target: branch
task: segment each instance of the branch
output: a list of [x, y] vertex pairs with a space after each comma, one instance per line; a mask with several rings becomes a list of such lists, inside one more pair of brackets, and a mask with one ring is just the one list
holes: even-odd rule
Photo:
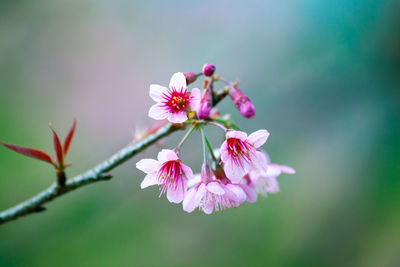
[[[105, 181], [111, 179], [112, 177], [108, 172], [120, 165], [145, 149], [173, 132], [184, 128], [168, 123], [168, 124], [159, 129], [156, 133], [150, 135], [146, 138], [136, 143], [126, 146], [106, 160], [93, 168], [79, 175], [67, 180], [65, 186], [59, 186], [55, 183], [45, 190], [28, 200], [6, 210], [0, 213], [0, 224], [2, 224], [19, 218], [20, 217], [45, 210], [44, 204], [69, 192], [86, 185], [101, 181]], [[225, 89], [214, 96], [213, 103], [215, 105], [227, 95], [227, 90]]]

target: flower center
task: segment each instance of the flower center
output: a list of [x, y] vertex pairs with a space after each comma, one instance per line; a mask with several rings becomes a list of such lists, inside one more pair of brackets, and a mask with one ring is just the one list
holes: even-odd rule
[[182, 88], [179, 92], [173, 88], [168, 97], [165, 97], [165, 100], [164, 105], [169, 108], [171, 112], [176, 113], [174, 112], [184, 111], [190, 101], [190, 93], [183, 89]]
[[243, 164], [242, 160], [243, 161], [251, 162], [251, 156], [254, 152], [252, 147], [246, 142], [241, 141], [240, 139], [234, 138], [230, 138], [228, 139], [227, 140], [227, 149], [233, 160], [236, 164], [241, 165]]
[[176, 190], [178, 185], [178, 181], [183, 178], [183, 172], [179, 161], [174, 160], [172, 161], [168, 161], [164, 163], [160, 169], [157, 174], [159, 184], [161, 184], [161, 191], [160, 195], [162, 194], [169, 188]]

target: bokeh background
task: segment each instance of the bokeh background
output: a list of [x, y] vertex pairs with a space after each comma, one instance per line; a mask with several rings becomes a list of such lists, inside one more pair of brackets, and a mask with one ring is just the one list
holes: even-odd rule
[[[249, 132], [263, 127], [272, 133], [265, 147], [275, 162], [291, 165], [297, 170], [297, 175], [280, 177], [281, 193], [260, 199], [255, 203], [207, 216], [199, 212], [186, 214], [180, 205], [170, 204], [165, 197], [158, 198], [158, 188], [143, 190], [138, 187], [144, 175], [135, 169], [136, 157], [114, 171], [115, 178], [108, 182], [91, 185], [69, 194], [47, 205], [48, 211], [0, 226], [0, 266], [398, 266], [400, 259], [400, 22], [398, 1], [121, 1], [0, 1], [0, 140], [52, 151], [51, 133], [46, 125], [51, 121], [63, 137], [76, 115], [78, 127], [68, 158], [73, 165], [68, 171], [69, 176], [80, 173], [104, 159], [129, 142], [138, 130], [153, 122], [146, 114], [153, 101], [148, 97], [149, 83], [168, 84], [171, 75], [178, 71], [199, 71], [205, 62], [215, 63], [218, 72], [230, 80], [240, 77], [242, 88], [254, 102], [258, 113], [252, 121], [243, 119], [227, 98], [220, 107]], [[54, 173], [51, 167], [0, 148], [0, 209], [5, 209], [36, 194], [54, 181]], [[195, 134], [183, 151], [184, 160], [198, 171], [201, 164], [200, 139]], [[166, 139], [165, 147], [173, 147], [184, 133], [180, 132]], [[219, 144], [220, 135], [208, 128], [214, 144]], [[154, 157], [159, 149], [151, 148], [140, 157]]]

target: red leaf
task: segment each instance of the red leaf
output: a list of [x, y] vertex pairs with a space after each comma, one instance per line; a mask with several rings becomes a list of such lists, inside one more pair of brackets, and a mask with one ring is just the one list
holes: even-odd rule
[[53, 133], [53, 139], [54, 147], [56, 154], [58, 164], [61, 165], [63, 164], [63, 153], [61, 143], [59, 138], [57, 134], [53, 128], [51, 123], [49, 126], [51, 129]]
[[0, 144], [9, 149], [26, 156], [30, 157], [47, 162], [51, 164], [53, 164], [53, 162], [50, 156], [44, 152], [36, 149], [18, 146], [16, 145], [7, 144], [0, 141]]
[[66, 156], [71, 142], [75, 131], [76, 125], [76, 119], [75, 117], [73, 124], [70, 129], [64, 141], [63, 147], [63, 151], [65, 157]]

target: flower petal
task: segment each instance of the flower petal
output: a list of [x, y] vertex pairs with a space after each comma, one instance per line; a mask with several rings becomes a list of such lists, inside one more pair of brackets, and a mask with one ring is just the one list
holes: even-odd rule
[[245, 201], [247, 197], [245, 193], [241, 187], [237, 185], [229, 184], [227, 184], [226, 187], [229, 190], [234, 194], [236, 198], [234, 198], [230, 199], [234, 201], [234, 204], [232, 204], [236, 207], [238, 206]]
[[196, 207], [198, 207], [205, 192], [205, 184], [201, 184], [198, 188], [193, 188], [189, 190], [185, 197], [183, 201], [183, 207], [184, 211], [188, 212], [192, 212]]
[[273, 176], [275, 177], [280, 175], [282, 171], [281, 170], [281, 169], [280, 165], [274, 163], [270, 163], [269, 165], [268, 163], [267, 173], [266, 171], [266, 176]]
[[197, 111], [198, 108], [201, 100], [201, 93], [199, 89], [197, 88], [195, 88], [191, 90], [191, 96], [190, 94], [191, 99], [190, 104], [191, 110], [196, 111]]
[[201, 181], [201, 176], [200, 174], [196, 174], [192, 177], [194, 178], [189, 178], [188, 182], [187, 184], [189, 188], [192, 187], [197, 186]]
[[140, 186], [141, 186], [142, 189], [146, 188], [146, 187], [158, 184], [158, 180], [156, 175], [154, 174], [147, 174], [142, 182]]
[[225, 140], [222, 144], [220, 149], [221, 159], [224, 162], [226, 162], [230, 160], [231, 159], [231, 155], [230, 157], [227, 146], [227, 141]]
[[267, 158], [265, 156], [262, 152], [258, 151], [257, 151], [253, 154], [251, 154], [251, 160], [255, 167], [262, 171], [263, 172], [267, 172], [268, 166]]
[[192, 179], [194, 176], [192, 170], [189, 166], [186, 165], [181, 163], [181, 167], [185, 175], [188, 179]]
[[148, 174], [151, 173], [156, 172], [161, 166], [161, 164], [157, 161], [153, 159], [143, 159], [136, 163], [136, 168]]
[[246, 195], [246, 201], [250, 203], [255, 203], [257, 199], [257, 194], [251, 187], [244, 184], [239, 184], [239, 185], [245, 193]]
[[188, 119], [185, 111], [177, 111], [179, 112], [169, 113], [169, 114], [167, 118], [171, 123], [182, 123], [186, 121]]
[[149, 109], [148, 116], [154, 119], [158, 120], [162, 120], [168, 118], [169, 114], [168, 110], [161, 104], [159, 103], [155, 104]]
[[266, 141], [267, 140], [269, 135], [270, 135], [268, 131], [264, 129], [254, 132], [248, 136], [247, 141], [251, 144], [256, 148], [258, 148], [262, 146]]
[[169, 92], [168, 88], [162, 86], [157, 84], [151, 84], [149, 94], [152, 99], [157, 102], [161, 102], [165, 99], [161, 96], [163, 96], [163, 94], [169, 94]]
[[278, 193], [280, 189], [279, 188], [279, 184], [275, 176], [268, 176], [270, 177], [266, 177], [267, 184], [266, 191], [269, 193], [274, 194]]
[[164, 163], [168, 161], [178, 160], [179, 158], [176, 153], [172, 150], [166, 149], [162, 149], [158, 154], [157, 158], [160, 163]]
[[281, 166], [281, 171], [284, 173], [290, 174], [294, 174], [296, 173], [295, 169], [292, 168], [292, 167], [285, 165], [281, 165], [280, 168]]
[[234, 164], [232, 160], [228, 160], [228, 161], [224, 163], [224, 170], [227, 177], [228, 178], [230, 179], [232, 183], [239, 183], [242, 179], [245, 174], [246, 174], [246, 170], [243, 168]]
[[222, 186], [217, 182], [211, 182], [207, 184], [207, 189], [208, 191], [217, 195], [221, 195], [225, 194], [225, 192]]
[[240, 139], [241, 141], [245, 141], [247, 137], [247, 134], [246, 133], [241, 131], [229, 130], [226, 134], [226, 139], [233, 138]]
[[172, 76], [170, 81], [169, 88], [174, 89], [178, 91], [185, 90], [187, 86], [186, 81], [186, 79], [183, 73], [179, 72], [177, 73], [176, 73]]
[[179, 203], [183, 201], [186, 191], [186, 180], [182, 179], [177, 182], [177, 186], [178, 187], [174, 188], [169, 187], [167, 190], [167, 199], [172, 203]]

